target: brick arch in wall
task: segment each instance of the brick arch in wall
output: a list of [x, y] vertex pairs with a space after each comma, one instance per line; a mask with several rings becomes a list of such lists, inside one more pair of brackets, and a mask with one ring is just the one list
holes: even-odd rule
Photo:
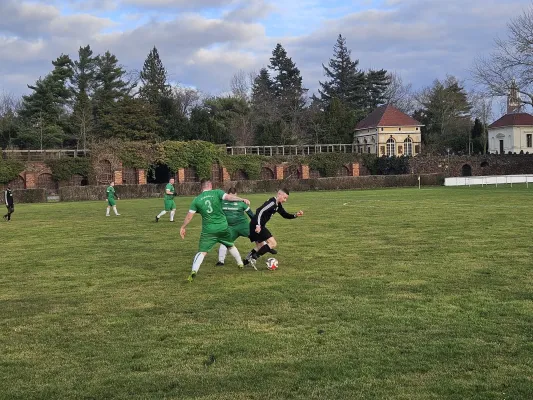
[[348, 166], [344, 165], [337, 171], [336, 176], [350, 176], [351, 174], [351, 172]]
[[249, 178], [245, 171], [241, 169], [237, 169], [231, 176], [231, 179], [234, 181], [248, 180]]
[[58, 188], [58, 183], [54, 180], [52, 175], [48, 173], [41, 173], [37, 178], [36, 187], [39, 188], [45, 189], [53, 193], [56, 193]]
[[273, 169], [269, 167], [262, 167], [261, 172], [261, 180], [274, 180], [275, 178], [275, 174]]
[[283, 173], [284, 179], [301, 179], [301, 169], [299, 166], [293, 165], [288, 165], [284, 167], [284, 169]]
[[97, 184], [102, 185], [102, 184], [106, 185], [113, 181], [114, 177], [114, 173], [111, 162], [106, 159], [101, 159], [96, 163], [95, 168]]
[[186, 167], [188, 168], [184, 168], [184, 182], [199, 182], [200, 180], [196, 170], [194, 167]]
[[4, 185], [7, 189], [8, 185], [12, 190], [16, 190], [25, 189], [25, 179], [21, 176], [19, 174], [19, 176], [11, 181], [6, 185]]
[[136, 173], [136, 169], [131, 167], [124, 167], [123, 165], [122, 170], [122, 178], [123, 182], [121, 182], [121, 184], [132, 185], [137, 183]]
[[88, 179], [85, 177], [81, 175], [77, 174], [73, 175], [72, 175], [70, 179], [67, 183], [68, 183], [68, 186], [87, 186], [88, 184]]
[[472, 176], [472, 166], [469, 164], [464, 164], [461, 168], [461, 176]]
[[217, 164], [213, 164], [211, 170], [211, 181], [214, 182], [220, 182], [221, 180], [221, 169], [219, 165]]
[[309, 171], [309, 177], [313, 179], [320, 178], [322, 177], [322, 175], [319, 170], [314, 169], [310, 168]]

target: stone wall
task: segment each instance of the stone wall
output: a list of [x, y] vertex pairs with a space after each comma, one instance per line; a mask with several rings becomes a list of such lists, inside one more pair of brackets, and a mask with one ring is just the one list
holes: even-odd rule
[[[248, 180], [219, 182], [214, 186], [226, 190], [232, 187], [236, 187], [238, 193], [275, 193], [281, 186], [291, 191], [341, 190], [368, 189], [390, 187], [418, 187], [418, 176], [412, 175], [376, 175], [355, 177], [350, 176], [326, 178], [306, 179], [291, 179], [281, 182], [277, 180], [270, 180], [254, 181]], [[101, 186], [65, 187], [59, 189], [60, 201], [68, 201], [105, 200], [106, 195], [105, 191], [106, 187]], [[137, 198], [147, 198], [162, 197], [165, 185], [147, 184], [143, 185], [115, 185], [117, 195], [122, 199]], [[174, 185], [179, 196], [190, 196], [200, 194], [200, 182], [188, 182]], [[438, 186], [443, 184], [443, 179], [441, 175], [434, 174], [421, 176], [421, 186]]]
[[440, 174], [453, 177], [464, 176], [510, 175], [523, 174], [529, 174], [533, 173], [533, 155], [493, 155], [457, 156], [419, 156], [412, 158], [409, 162], [410, 174]]

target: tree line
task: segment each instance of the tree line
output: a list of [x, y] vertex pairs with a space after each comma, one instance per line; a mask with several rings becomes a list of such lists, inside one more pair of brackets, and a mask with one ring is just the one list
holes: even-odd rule
[[463, 84], [451, 76], [417, 92], [397, 74], [384, 69], [364, 70], [359, 67], [359, 60], [353, 59], [344, 37], [339, 35], [333, 49], [333, 55], [327, 64], [323, 64], [324, 80], [319, 82], [317, 93], [312, 94], [304, 87], [300, 70], [280, 43], [274, 48], [267, 67], [251, 73], [237, 71], [230, 82], [231, 93], [221, 96], [206, 95], [193, 88], [172, 84], [156, 47], [149, 52], [141, 71], [127, 71], [112, 52], [96, 55], [89, 45], [80, 48], [75, 59], [63, 53], [52, 62], [52, 72], [29, 86], [31, 93], [20, 98], [4, 93], [0, 97], [0, 146], [4, 149], [88, 148], [90, 143], [103, 139], [142, 140], [153, 142], [168, 140], [202, 140], [218, 144], [235, 145], [268, 145], [352, 143], [355, 125], [379, 105], [391, 104], [425, 124], [422, 132], [425, 151], [483, 152], [486, 148], [486, 128], [492, 107], [484, 96], [467, 93]]

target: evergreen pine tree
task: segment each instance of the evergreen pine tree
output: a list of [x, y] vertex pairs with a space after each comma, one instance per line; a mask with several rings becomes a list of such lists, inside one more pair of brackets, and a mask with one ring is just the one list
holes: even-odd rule
[[33, 93], [23, 97], [21, 112], [21, 116], [24, 122], [22, 131], [17, 143], [23, 147], [38, 147], [42, 148], [57, 147], [61, 147], [65, 138], [66, 114], [65, 106], [71, 98], [71, 93], [66, 84], [67, 80], [70, 79], [73, 73], [72, 68], [72, 62], [69, 56], [63, 54], [51, 63], [54, 65], [54, 70], [43, 79], [39, 78], [34, 85], [28, 85], [28, 88], [32, 89]]
[[72, 92], [74, 96], [73, 103], [72, 124], [77, 142], [77, 146], [81, 145], [83, 149], [87, 149], [87, 137], [91, 134], [93, 126], [93, 121], [91, 101], [90, 97], [94, 89], [96, 72], [97, 58], [93, 56], [93, 52], [89, 45], [79, 48], [78, 55], [79, 59], [74, 61], [73, 74], [72, 78], [70, 79]]
[[379, 106], [386, 103], [386, 92], [390, 82], [390, 77], [386, 70], [380, 69], [382, 70], [369, 70], [365, 75], [365, 95], [363, 107], [368, 113], [372, 111]]
[[252, 91], [252, 96], [251, 100], [252, 104], [257, 111], [263, 110], [266, 104], [273, 102], [275, 97], [274, 84], [266, 68], [262, 68], [257, 76], [254, 80]]
[[157, 48], [155, 46], [148, 55], [144, 63], [143, 69], [140, 74], [140, 78], [142, 85], [139, 91], [140, 97], [148, 102], [153, 106], [158, 108], [162, 98], [169, 98], [171, 94], [170, 84], [169, 86], [167, 82], [167, 73], [159, 56]]
[[98, 135], [105, 135], [104, 131], [106, 123], [106, 118], [110, 117], [116, 111], [114, 106], [117, 101], [121, 100], [129, 95], [134, 86], [129, 82], [125, 80], [126, 71], [119, 65], [116, 56], [107, 51], [104, 55], [96, 58], [97, 71], [95, 78], [95, 91], [93, 99], [93, 111], [95, 119], [95, 125]]
[[284, 49], [282, 45], [278, 43], [273, 51], [270, 60], [270, 64], [268, 68], [274, 72], [273, 83], [273, 91], [280, 107], [289, 111], [300, 110], [305, 106], [305, 101], [304, 96], [307, 91], [302, 85], [302, 79], [300, 71]]
[[422, 101], [423, 108], [419, 113], [425, 117], [421, 122], [426, 124], [425, 128], [422, 132], [429, 149], [441, 152], [445, 152], [445, 148], [449, 148], [456, 152], [468, 152], [469, 141], [471, 126], [471, 119], [470, 112], [472, 107], [468, 100], [468, 95], [455, 77], [448, 77], [444, 82], [436, 80], [431, 88], [426, 89]]
[[339, 99], [342, 104], [353, 110], [357, 110], [363, 108], [364, 102], [366, 96], [365, 89], [366, 81], [364, 72], [357, 69], [360, 60], [351, 61], [351, 52], [346, 45], [346, 39], [339, 34], [334, 49], [333, 58], [329, 60], [328, 67], [323, 65], [325, 76], [329, 79], [324, 82], [319, 82], [320, 86], [319, 92], [320, 96], [319, 100], [324, 108], [328, 106], [333, 98]]

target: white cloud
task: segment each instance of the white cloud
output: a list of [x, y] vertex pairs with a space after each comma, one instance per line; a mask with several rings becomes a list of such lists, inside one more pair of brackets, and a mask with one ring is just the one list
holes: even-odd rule
[[209, 8], [218, 8], [229, 5], [235, 2], [235, 0], [160, 0], [122, 0], [121, 4], [125, 5], [134, 6], [147, 9], [159, 9], [163, 8], [185, 10], [195, 10]]
[[[322, 63], [327, 63], [333, 52], [333, 46], [339, 33], [346, 37], [353, 57], [360, 59], [362, 68], [383, 68], [402, 72], [404, 80], [420, 87], [430, 84], [436, 78], [442, 78], [448, 73], [467, 78], [474, 56], [491, 51], [494, 36], [504, 36], [507, 22], [530, 4], [530, 0], [472, 0], [467, 3], [461, 0], [387, 0], [383, 8], [373, 8], [360, 2], [308, 0], [128, 0], [116, 1], [94, 0], [79, 2], [72, 0], [43, 0], [39, 3], [29, 3], [12, 0], [0, 0], [0, 88], [17, 93], [27, 92], [26, 84], [51, 71], [51, 61], [63, 53], [75, 57], [79, 47], [90, 44], [96, 54], [108, 50], [117, 55], [120, 62], [129, 69], [140, 69], [149, 50], [156, 45], [172, 79], [198, 88], [205, 92], [220, 93], [228, 90], [230, 77], [240, 69], [255, 70], [268, 64], [271, 52], [277, 42], [281, 42], [302, 72], [305, 85], [313, 91], [323, 77]], [[115, 6], [113, 12], [106, 11], [111, 3]]]
[[273, 5], [265, 2], [265, 0], [245, 0], [244, 2], [234, 9], [224, 14], [224, 19], [230, 21], [235, 21], [248, 22], [255, 21], [268, 15], [276, 9]]

